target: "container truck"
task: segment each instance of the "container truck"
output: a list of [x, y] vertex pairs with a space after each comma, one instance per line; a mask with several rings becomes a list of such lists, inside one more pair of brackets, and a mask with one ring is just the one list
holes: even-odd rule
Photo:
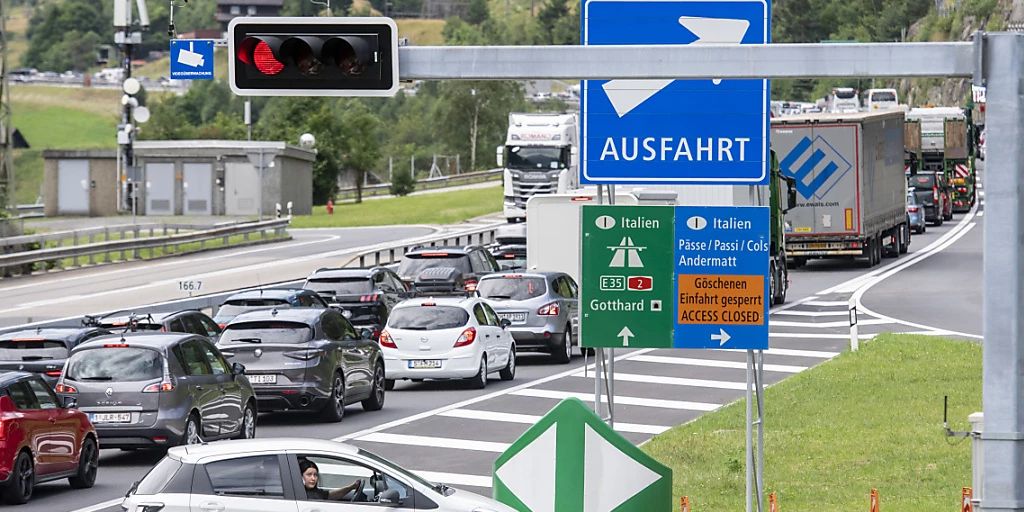
[[899, 111], [838, 114], [815, 114], [772, 120], [771, 144], [779, 156], [782, 175], [793, 179], [797, 195], [795, 207], [786, 216], [785, 245], [789, 261], [795, 266], [803, 265], [809, 258], [864, 257], [869, 267], [878, 264], [884, 255], [898, 256], [908, 250], [910, 239], [906, 206], [906, 179], [903, 171], [904, 155], [903, 139], [904, 113]]
[[[769, 300], [771, 304], [785, 303], [789, 285], [787, 255], [783, 237], [786, 211], [796, 205], [796, 191], [791, 180], [782, 176], [773, 151], [771, 178], [768, 186], [744, 186], [702, 185], [637, 188], [628, 193], [616, 193], [616, 204], [627, 205], [751, 206], [771, 206], [771, 232], [769, 280]], [[597, 204], [597, 196], [592, 193], [580, 191], [576, 193], [535, 197], [528, 202], [527, 227], [527, 269], [566, 272], [579, 282], [580, 248], [580, 206], [587, 204]]]
[[535, 195], [563, 193], [579, 188], [577, 163], [578, 157], [578, 127], [576, 114], [528, 113], [510, 113], [508, 129], [505, 144], [497, 148], [497, 163], [503, 170], [504, 190], [503, 209], [506, 220], [510, 222], [520, 222], [526, 219], [526, 202]]
[[[976, 203], [976, 175], [975, 158], [977, 137], [972, 119], [971, 110], [957, 107], [936, 107], [932, 108], [915, 108], [906, 113], [907, 122], [916, 122], [920, 124], [920, 142], [911, 141], [919, 145], [921, 153], [920, 170], [943, 173], [945, 182], [951, 185], [949, 192], [953, 212], [968, 212]], [[951, 220], [951, 214], [944, 220]]]

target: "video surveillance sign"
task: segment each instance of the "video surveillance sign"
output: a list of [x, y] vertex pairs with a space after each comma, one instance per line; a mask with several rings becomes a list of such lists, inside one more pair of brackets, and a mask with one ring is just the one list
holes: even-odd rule
[[214, 40], [185, 40], [170, 40], [170, 78], [181, 80], [214, 80]]

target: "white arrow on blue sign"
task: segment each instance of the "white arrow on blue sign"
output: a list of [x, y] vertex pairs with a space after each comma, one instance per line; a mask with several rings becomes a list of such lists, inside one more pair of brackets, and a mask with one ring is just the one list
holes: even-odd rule
[[[591, 184], [765, 184], [768, 178], [770, 105], [768, 79], [721, 80], [710, 77], [705, 80], [634, 80], [586, 81], [581, 93], [582, 137], [581, 182]], [[770, 4], [768, 0], [585, 0], [582, 33], [583, 45], [672, 44], [767, 44], [770, 40]]]

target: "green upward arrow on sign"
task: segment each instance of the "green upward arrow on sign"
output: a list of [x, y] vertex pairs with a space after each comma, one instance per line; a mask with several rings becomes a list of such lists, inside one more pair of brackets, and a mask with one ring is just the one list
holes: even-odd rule
[[672, 510], [671, 470], [650, 457], [613, 430], [579, 399], [571, 398], [561, 402], [526, 432], [496, 460], [493, 481], [495, 499], [522, 512], [668, 512]]

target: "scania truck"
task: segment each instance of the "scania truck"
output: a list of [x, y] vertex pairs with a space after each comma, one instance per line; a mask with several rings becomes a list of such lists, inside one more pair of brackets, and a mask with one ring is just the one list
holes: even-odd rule
[[782, 175], [794, 179], [797, 196], [795, 208], [787, 214], [786, 250], [793, 265], [800, 266], [810, 258], [863, 257], [869, 266], [877, 265], [885, 254], [896, 256], [907, 252], [910, 240], [906, 203], [907, 186], [904, 171], [904, 112], [898, 111], [836, 114], [818, 114], [772, 119], [771, 144], [779, 156]]
[[526, 219], [526, 204], [530, 197], [537, 195], [564, 193], [579, 188], [578, 173], [578, 126], [576, 113], [510, 113], [508, 129], [505, 144], [497, 148], [497, 163], [503, 170], [504, 189], [503, 208], [505, 218], [510, 222], [520, 222]]

